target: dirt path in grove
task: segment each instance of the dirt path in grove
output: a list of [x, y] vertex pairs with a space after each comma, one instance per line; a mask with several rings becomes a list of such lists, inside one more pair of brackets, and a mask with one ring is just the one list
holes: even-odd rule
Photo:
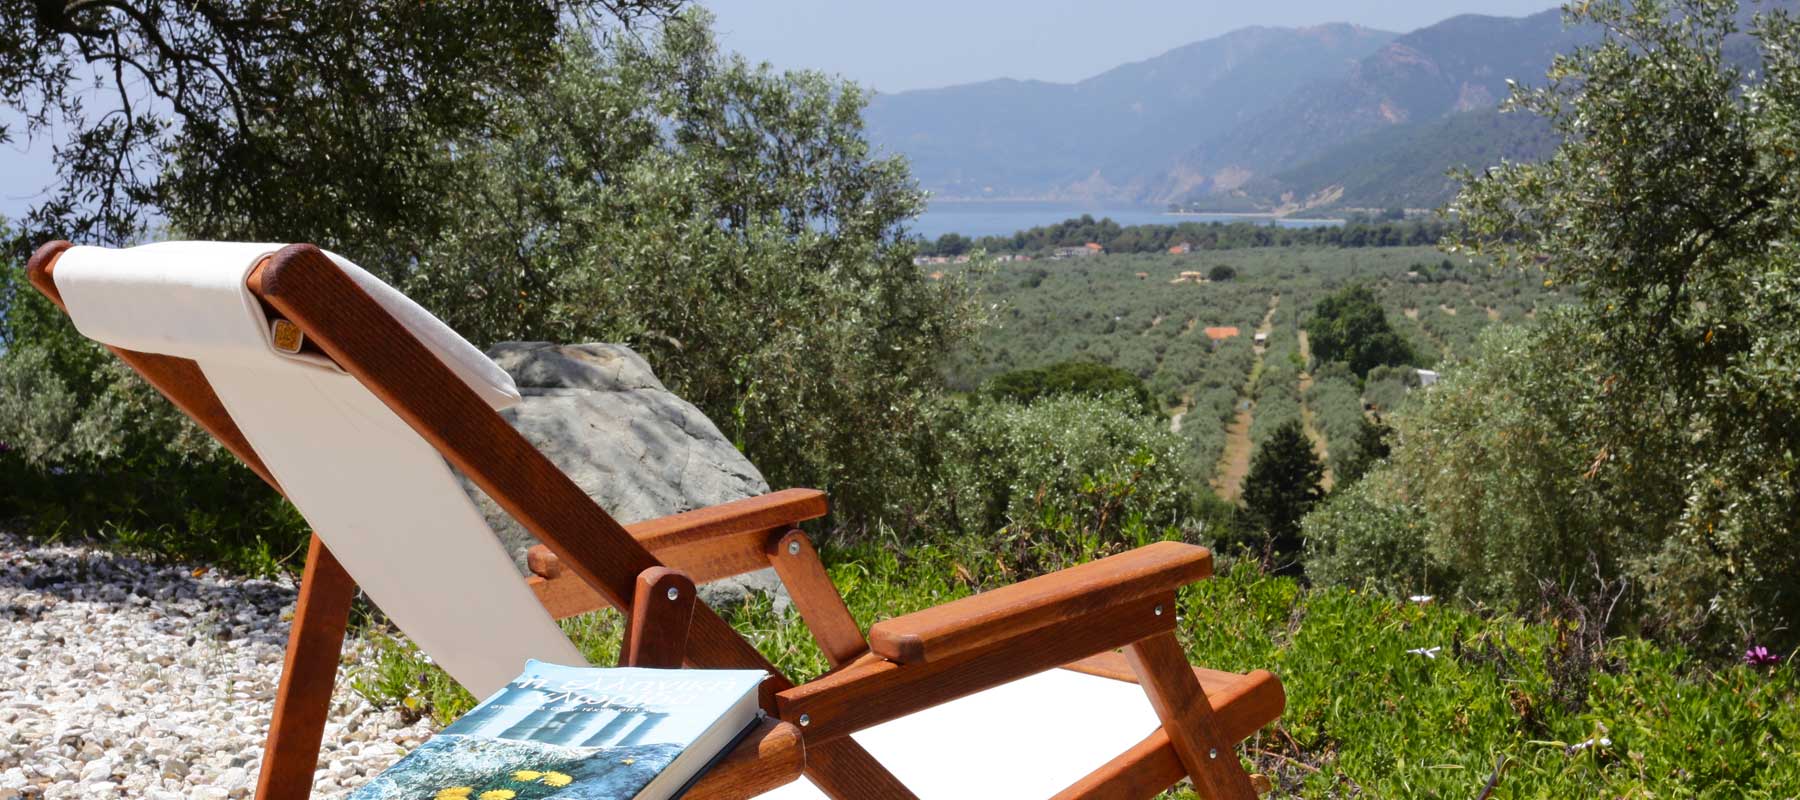
[[[1329, 448], [1327, 439], [1315, 423], [1315, 414], [1307, 400], [1307, 394], [1314, 382], [1310, 370], [1303, 370], [1299, 375], [1300, 412], [1304, 430], [1312, 443], [1315, 454], [1322, 464], [1329, 464]], [[1307, 331], [1298, 329], [1297, 336], [1298, 347], [1303, 364], [1311, 365], [1310, 343]], [[1330, 490], [1333, 485], [1333, 475], [1327, 465], [1321, 483], [1323, 489]]]
[[[1220, 498], [1235, 503], [1241, 495], [1243, 482], [1249, 471], [1253, 448], [1249, 433], [1254, 413], [1254, 401], [1251, 396], [1262, 369], [1264, 347], [1252, 345], [1255, 359], [1239, 399], [1237, 413], [1226, 429], [1226, 442], [1215, 472], [1213, 487]], [[1278, 292], [1272, 295], [1265, 315], [1256, 332], [1266, 334], [1272, 330], [1272, 319], [1281, 299]]]

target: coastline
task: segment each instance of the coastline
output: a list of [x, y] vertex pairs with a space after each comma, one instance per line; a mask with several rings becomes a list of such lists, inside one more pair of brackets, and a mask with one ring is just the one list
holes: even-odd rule
[[1164, 216], [1223, 217], [1250, 219], [1279, 220], [1295, 222], [1340, 223], [1346, 222], [1346, 218], [1336, 217], [1295, 217], [1282, 214], [1266, 212], [1220, 212], [1198, 211], [1165, 211]]

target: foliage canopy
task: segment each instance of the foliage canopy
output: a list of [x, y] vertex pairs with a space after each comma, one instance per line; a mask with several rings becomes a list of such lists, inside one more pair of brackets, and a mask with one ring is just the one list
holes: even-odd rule
[[1134, 374], [1118, 368], [1090, 361], [1064, 361], [1045, 367], [1014, 370], [993, 377], [984, 388], [984, 393], [990, 398], [1028, 404], [1044, 397], [1064, 395], [1094, 396], [1121, 395], [1128, 399], [1128, 404], [1132, 410], [1153, 415], [1157, 410], [1145, 382]]
[[[20, 113], [27, 135], [66, 135], [55, 151], [60, 185], [23, 223], [29, 242], [57, 236], [87, 243], [121, 243], [138, 238], [162, 214], [189, 236], [337, 243], [433, 227], [431, 196], [452, 181], [450, 140], [496, 133], [496, 101], [532, 89], [556, 63], [555, 44], [565, 19], [599, 27], [665, 15], [678, 4], [672, 0], [465, 0], [425, 4], [387, 0], [300, 4], [255, 0], [73, 2], [2, 0], [0, 10], [9, 34], [0, 38], [0, 102]], [[396, 235], [382, 253], [363, 252], [364, 263], [392, 275], [419, 240]], [[0, 125], [0, 142], [15, 133]]]
[[[478, 344], [507, 339], [624, 342], [643, 353], [671, 389], [704, 409], [775, 483], [829, 489], [841, 523], [860, 525], [885, 516], [901, 524], [929, 513], [940, 362], [983, 318], [959, 280], [927, 281], [911, 263], [913, 251], [901, 228], [923, 205], [902, 161], [872, 156], [862, 130], [863, 90], [816, 72], [780, 72], [720, 52], [704, 11], [667, 18], [651, 37], [614, 36], [596, 40], [579, 27], [543, 47], [542, 75], [519, 93], [480, 91], [485, 125], [477, 133], [447, 125], [366, 143], [382, 170], [391, 170], [410, 211], [375, 217], [329, 195], [344, 186], [321, 184], [314, 193], [261, 192], [258, 202], [217, 202], [209, 193], [158, 195], [172, 224], [185, 234], [218, 238], [316, 241], [371, 267]], [[49, 323], [18, 339], [56, 355], [39, 361], [53, 377], [88, 397], [144, 388], [48, 312]], [[168, 438], [142, 437], [142, 417], [111, 413], [99, 426], [102, 442], [141, 440], [154, 451]], [[331, 171], [333, 149], [294, 147], [308, 170]], [[287, 106], [291, 114], [330, 114], [302, 103]], [[408, 149], [428, 139], [430, 158], [414, 158]], [[46, 464], [67, 464], [66, 455], [45, 450]], [[328, 135], [333, 119], [319, 119], [314, 134]], [[530, 49], [538, 40], [515, 37], [511, 45]]]
[[1366, 376], [1376, 366], [1407, 364], [1415, 358], [1411, 349], [1390, 324], [1382, 307], [1372, 291], [1364, 283], [1347, 287], [1321, 299], [1314, 308], [1307, 326], [1312, 352], [1321, 362], [1344, 361], [1358, 377]]
[[[1747, 35], [1738, 28], [1736, 3], [1709, 0], [1621, 3], [1601, 0], [1571, 8], [1572, 20], [1597, 23], [1605, 37], [1556, 60], [1545, 87], [1517, 90], [1510, 105], [1545, 117], [1565, 142], [1541, 164], [1505, 164], [1474, 176], [1455, 206], [1467, 228], [1450, 243], [1578, 291], [1581, 303], [1549, 316], [1536, 332], [1495, 334], [1398, 421], [1393, 453], [1350, 506], [1307, 525], [1319, 551], [1347, 554], [1383, 519], [1400, 522], [1446, 586], [1476, 598], [1527, 608], [1539, 603], [1546, 581], [1579, 595], [1621, 575], [1630, 581], [1637, 622], [1664, 635], [1712, 644], [1793, 641], [1800, 614], [1800, 352], [1800, 156], [1800, 27], [1781, 10], [1761, 15]], [[1761, 68], [1753, 74], [1732, 65], [1729, 50], [1754, 50]]]

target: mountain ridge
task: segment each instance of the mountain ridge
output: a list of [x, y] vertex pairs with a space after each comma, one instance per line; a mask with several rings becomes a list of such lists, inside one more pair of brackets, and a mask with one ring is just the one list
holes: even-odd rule
[[[1069, 83], [1004, 79], [876, 96], [869, 109], [871, 139], [909, 157], [922, 186], [943, 199], [1081, 200], [1135, 204], [1179, 204], [1198, 210], [1285, 212], [1362, 205], [1437, 205], [1454, 189], [1442, 175], [1454, 157], [1535, 156], [1547, 151], [1539, 128], [1500, 120], [1492, 111], [1507, 94], [1506, 80], [1540, 80], [1553, 55], [1592, 38], [1594, 32], [1565, 27], [1558, 9], [1520, 17], [1461, 14], [1401, 35], [1341, 22], [1292, 29], [1262, 25], [1239, 29]], [[1405, 140], [1432, 156], [1407, 173], [1405, 160], [1380, 145], [1383, 135]], [[1370, 186], [1369, 176], [1384, 172], [1408, 190], [1396, 193]], [[1382, 166], [1357, 163], [1358, 145], [1384, 158]]]
[[921, 183], [941, 196], [969, 199], [1059, 199], [1080, 194], [1082, 182], [1112, 174], [1143, 174], [1178, 157], [1196, 138], [1220, 133], [1317, 75], [1323, 68], [1348, 64], [1398, 35], [1342, 22], [1300, 29], [1252, 27], [1186, 45], [1070, 83], [1006, 79], [875, 96], [866, 114], [872, 139], [909, 157]]

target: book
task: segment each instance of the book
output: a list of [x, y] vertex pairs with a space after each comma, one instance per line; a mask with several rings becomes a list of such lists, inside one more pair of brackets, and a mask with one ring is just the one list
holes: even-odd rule
[[758, 686], [768, 675], [762, 671], [568, 667], [531, 660], [519, 677], [349, 796], [353, 800], [666, 800], [677, 797], [710, 764], [725, 753], [759, 719]]

